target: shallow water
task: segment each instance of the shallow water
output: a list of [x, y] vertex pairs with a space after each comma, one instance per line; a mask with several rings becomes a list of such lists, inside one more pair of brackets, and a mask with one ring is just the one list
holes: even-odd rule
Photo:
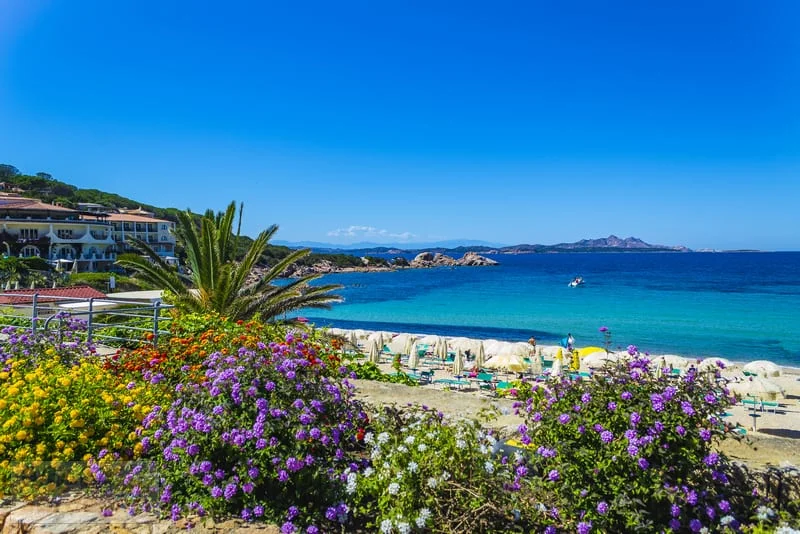
[[[346, 286], [339, 292], [346, 300], [329, 310], [307, 310], [302, 312], [317, 325], [425, 333], [520, 341], [536, 336], [540, 344], [554, 344], [570, 331], [576, 339], [576, 346], [603, 345], [602, 325], [611, 330], [613, 348], [636, 344], [642, 351], [677, 354], [694, 357], [721, 356], [740, 361], [768, 359], [781, 364], [800, 367], [800, 252], [773, 253], [595, 253], [503, 255], [489, 256], [502, 263], [496, 267], [472, 267], [402, 270], [396, 272], [335, 274], [324, 277], [323, 283], [338, 283]], [[569, 288], [568, 283], [576, 274], [585, 277], [585, 286]]]

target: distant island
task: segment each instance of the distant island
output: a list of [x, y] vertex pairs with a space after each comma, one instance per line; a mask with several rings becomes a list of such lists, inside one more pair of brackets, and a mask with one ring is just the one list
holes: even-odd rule
[[[321, 246], [309, 247], [316, 253], [344, 253], [362, 256], [378, 254], [386, 255], [401, 254], [415, 254], [426, 252], [454, 255], [463, 254], [470, 252], [482, 254], [517, 254], [550, 253], [601, 252], [693, 252], [685, 246], [674, 246], [649, 244], [636, 237], [620, 238], [611, 234], [608, 238], [585, 239], [572, 243], [560, 243], [551, 245], [535, 244], [522, 244], [510, 246], [495, 247], [476, 245], [449, 247], [404, 248], [393, 246], [380, 246], [360, 248], [340, 248], [333, 246]], [[282, 242], [291, 248], [310, 248], [287, 242]]]

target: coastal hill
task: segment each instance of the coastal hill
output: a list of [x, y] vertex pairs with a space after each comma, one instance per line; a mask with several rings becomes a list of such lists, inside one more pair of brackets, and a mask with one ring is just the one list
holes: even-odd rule
[[[636, 237], [620, 238], [611, 234], [608, 238], [585, 239], [572, 243], [560, 243], [551, 245], [537, 244], [523, 244], [508, 246], [493, 247], [484, 245], [449, 246], [429, 246], [422, 248], [403, 246], [398, 244], [373, 246], [360, 248], [349, 247], [345, 248], [323, 243], [316, 243], [309, 248], [318, 253], [344, 253], [362, 256], [378, 254], [383, 255], [406, 254], [417, 254], [423, 252], [437, 253], [454, 255], [472, 252], [483, 254], [519, 254], [542, 253], [587, 252], [692, 252], [688, 247], [681, 246], [650, 244]], [[300, 248], [302, 244], [283, 241], [282, 244], [291, 248]]]

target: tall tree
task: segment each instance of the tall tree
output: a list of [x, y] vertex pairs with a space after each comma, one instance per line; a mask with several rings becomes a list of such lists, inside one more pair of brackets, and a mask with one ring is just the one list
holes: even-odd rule
[[[273, 283], [285, 269], [310, 253], [308, 249], [294, 251], [263, 272], [258, 272], [259, 279], [254, 282], [247, 282], [278, 228], [275, 224], [259, 234], [241, 257], [236, 255], [239, 232], [233, 234], [233, 225], [236, 214], [236, 202], [231, 202], [226, 211], [215, 214], [209, 211], [196, 222], [196, 218], [190, 211], [178, 212], [177, 237], [186, 251], [188, 273], [182, 273], [167, 263], [144, 241], [134, 238], [129, 241], [143, 256], [126, 255], [118, 260], [118, 264], [136, 272], [137, 277], [154, 287], [168, 290], [173, 294], [176, 306], [193, 311], [214, 311], [234, 319], [244, 319], [259, 313], [263, 320], [272, 320], [281, 315], [303, 308], [329, 308], [331, 303], [341, 301], [341, 297], [330, 293], [343, 287], [333, 284], [311, 286], [311, 282], [323, 275], [316, 274], [304, 276], [279, 285]], [[242, 213], [240, 209], [239, 228]]]

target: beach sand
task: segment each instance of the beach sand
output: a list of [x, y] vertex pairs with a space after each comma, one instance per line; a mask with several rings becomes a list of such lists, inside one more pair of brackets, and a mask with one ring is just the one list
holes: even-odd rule
[[[734, 460], [743, 461], [752, 467], [773, 466], [800, 466], [800, 370], [793, 368], [783, 368], [782, 376], [769, 378], [784, 388], [786, 397], [779, 399], [779, 405], [775, 411], [754, 411], [740, 404], [729, 408], [725, 419], [728, 424], [741, 426], [747, 431], [740, 439], [728, 438], [721, 443], [720, 450]], [[430, 384], [416, 387], [365, 380], [355, 380], [357, 398], [374, 405], [392, 405], [401, 407], [410, 403], [427, 406], [456, 417], [477, 417], [482, 409], [497, 410], [500, 415], [490, 426], [510, 432], [514, 432], [523, 419], [513, 414], [513, 399], [497, 398], [490, 393], [474, 386], [452, 391], [438, 384]], [[384, 354], [380, 368], [388, 373], [394, 372], [388, 355]], [[435, 370], [435, 378], [450, 378], [451, 374], [448, 368], [442, 367]], [[543, 347], [544, 354], [553, 353], [557, 348]]]

